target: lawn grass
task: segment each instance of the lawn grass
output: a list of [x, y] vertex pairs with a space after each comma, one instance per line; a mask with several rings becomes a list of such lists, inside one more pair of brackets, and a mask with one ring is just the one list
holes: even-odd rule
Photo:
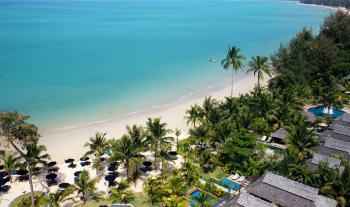
[[[30, 203], [31, 198], [30, 195], [31, 197], [30, 193], [26, 193], [26, 194], [21, 195], [17, 197], [10, 203], [9, 207], [25, 207], [21, 205], [22, 206], [18, 205], [25, 199]], [[35, 192], [35, 196], [38, 196], [42, 194], [44, 192]]]
[[147, 199], [142, 192], [137, 192], [139, 193], [134, 193], [135, 199], [130, 203], [132, 204], [136, 207], [149, 207], [149, 201], [148, 203]]
[[213, 177], [219, 179], [219, 180], [225, 177], [227, 177], [230, 175], [226, 173], [222, 170], [222, 168], [221, 167], [217, 167], [214, 171], [204, 174], [201, 175], [202, 178], [206, 180], [208, 180], [208, 179]]

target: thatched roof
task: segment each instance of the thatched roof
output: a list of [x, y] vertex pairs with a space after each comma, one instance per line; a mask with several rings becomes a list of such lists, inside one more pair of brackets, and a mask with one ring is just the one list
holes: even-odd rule
[[263, 200], [245, 192], [241, 192], [237, 201], [237, 204], [244, 207], [276, 207], [278, 206], [274, 205], [273, 204]]
[[321, 161], [327, 162], [329, 168], [334, 169], [335, 169], [340, 166], [341, 161], [338, 159], [328, 156], [315, 153], [313, 156], [312, 160], [311, 158], [311, 163], [317, 165], [319, 165]]
[[317, 120], [316, 116], [310, 112], [308, 111], [301, 111], [301, 115], [305, 116], [306, 117], [308, 122], [313, 123]]
[[324, 146], [330, 148], [331, 148], [342, 151], [346, 152], [350, 154], [350, 142], [347, 142], [335, 139], [328, 139], [328, 137], [325, 141]]
[[335, 125], [333, 131], [335, 133], [348, 136], [350, 137], [350, 127], [343, 126], [339, 125]]
[[288, 134], [288, 132], [283, 128], [281, 128], [279, 129], [273, 133], [272, 132], [272, 137], [274, 138], [285, 139]]
[[278, 175], [268, 172], [264, 177], [260, 178], [246, 188], [249, 193], [251, 194], [269, 201], [273, 201], [282, 206], [295, 207], [301, 207], [299, 206], [308, 207], [334, 207], [337, 205], [337, 201], [318, 195], [318, 189], [299, 183]]

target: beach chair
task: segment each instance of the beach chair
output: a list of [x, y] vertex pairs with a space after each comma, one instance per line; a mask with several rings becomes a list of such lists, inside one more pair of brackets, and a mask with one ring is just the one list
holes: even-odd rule
[[239, 174], [237, 172], [235, 175], [231, 175], [229, 178], [233, 180], [235, 180], [239, 178]]
[[241, 182], [245, 181], [245, 176], [242, 176], [238, 178], [237, 181], [243, 183]]

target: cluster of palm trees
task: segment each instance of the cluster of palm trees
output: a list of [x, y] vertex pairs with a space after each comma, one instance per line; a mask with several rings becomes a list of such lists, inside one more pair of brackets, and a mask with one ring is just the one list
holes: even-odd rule
[[[226, 70], [232, 69], [232, 73], [231, 82], [232, 83], [231, 92], [230, 96], [232, 97], [233, 93], [234, 75], [234, 74], [243, 69], [244, 65], [243, 61], [245, 60], [245, 57], [241, 52], [240, 48], [233, 46], [234, 47], [229, 47], [226, 58], [221, 61], [222, 66]], [[248, 64], [249, 66], [249, 70], [248, 68], [247, 73], [253, 72], [254, 76], [258, 75], [257, 91], [259, 91], [261, 87], [260, 83], [264, 78], [264, 73], [271, 77], [271, 68], [268, 62], [269, 58], [264, 56], [258, 56], [254, 57], [251, 57], [251, 59]]]
[[[149, 151], [153, 152], [154, 161], [153, 159], [154, 169], [157, 170], [160, 163], [161, 165], [161, 171], [166, 170], [166, 166], [170, 158], [168, 153], [173, 145], [174, 139], [171, 135], [172, 131], [173, 130], [167, 129], [167, 123], [162, 123], [160, 118], [149, 118], [146, 123], [145, 127], [135, 125], [126, 127], [127, 133], [123, 135], [120, 139], [115, 139], [107, 140], [104, 133], [96, 133], [95, 137], [90, 138], [90, 142], [86, 143], [85, 146], [90, 148], [86, 155], [90, 155], [93, 154], [97, 158], [105, 154], [109, 154], [110, 156], [109, 161], [118, 161], [124, 164], [127, 174], [127, 179], [129, 180], [138, 175], [138, 170], [142, 164], [142, 160], [144, 157], [141, 153]], [[175, 134], [178, 138], [181, 132], [177, 129]]]

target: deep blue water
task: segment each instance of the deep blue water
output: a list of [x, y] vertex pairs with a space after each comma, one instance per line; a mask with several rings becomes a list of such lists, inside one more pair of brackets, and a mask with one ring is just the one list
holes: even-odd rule
[[0, 110], [14, 110], [31, 114], [33, 121], [43, 128], [59, 128], [80, 123], [101, 120], [149, 107], [164, 104], [192, 94], [199, 89], [218, 82], [231, 75], [220, 68], [219, 61], [212, 63], [209, 59], [221, 60], [225, 55], [228, 45], [238, 45], [249, 60], [251, 55], [268, 55], [282, 43], [288, 40], [304, 26], [311, 27], [317, 32], [325, 16], [329, 14], [330, 10], [296, 4], [290, 1], [258, 0], [188, 0], [184, 1], [174, 0], [62, 0], [35, 1], [31, 0], [0, 0]]
[[333, 114], [328, 115], [323, 113], [324, 106], [323, 108], [323, 106], [319, 106], [317, 107], [313, 107], [308, 109], [308, 111], [316, 115], [317, 116], [325, 117], [330, 116], [335, 119], [336, 118], [344, 114], [345, 112], [341, 110], [336, 108], [332, 108], [333, 110]]
[[225, 186], [229, 186], [232, 190], [239, 191], [240, 189], [240, 184], [237, 183], [233, 181], [226, 178], [224, 178], [220, 180], [220, 184], [225, 187]]

